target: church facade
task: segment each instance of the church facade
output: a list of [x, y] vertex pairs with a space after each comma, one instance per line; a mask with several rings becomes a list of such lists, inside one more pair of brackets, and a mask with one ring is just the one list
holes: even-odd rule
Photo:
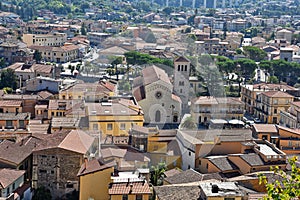
[[166, 72], [162, 69], [154, 65], [143, 69], [141, 76], [134, 79], [133, 84], [133, 95], [136, 99], [143, 110], [145, 123], [150, 124], [179, 123], [181, 119], [182, 106], [182, 102], [179, 96], [175, 95], [173, 89], [173, 85], [170, 80]]

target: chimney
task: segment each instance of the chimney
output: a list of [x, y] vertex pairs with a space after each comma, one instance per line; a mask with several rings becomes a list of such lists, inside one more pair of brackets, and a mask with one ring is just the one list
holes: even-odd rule
[[133, 186], [132, 182], [130, 185], [130, 189], [129, 194], [133, 193], [132, 192]]

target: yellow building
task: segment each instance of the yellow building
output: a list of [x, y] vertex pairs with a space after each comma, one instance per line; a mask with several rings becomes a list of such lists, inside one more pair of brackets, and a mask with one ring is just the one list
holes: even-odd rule
[[241, 99], [245, 104], [245, 110], [250, 113], [253, 114], [254, 114], [254, 108], [256, 104], [256, 97], [258, 93], [270, 91], [295, 91], [296, 89], [295, 87], [289, 86], [285, 84], [277, 84], [263, 83], [259, 83], [261, 84], [247, 85], [242, 85], [241, 88]]
[[40, 46], [62, 46], [67, 40], [67, 35], [64, 33], [55, 33], [51, 34], [23, 34], [22, 41], [27, 44], [27, 46], [37, 45]]
[[286, 111], [289, 109], [291, 102], [293, 102], [294, 98], [293, 96], [287, 93], [280, 91], [269, 91], [258, 94], [256, 100], [255, 113], [254, 111], [255, 116], [259, 118], [262, 122], [269, 123], [278, 124], [280, 119], [280, 112], [282, 111]]
[[156, 165], [159, 163], [165, 163], [168, 169], [176, 168], [181, 168], [182, 164], [181, 153], [176, 137], [177, 131], [175, 130], [160, 130], [156, 127], [149, 128], [135, 125], [133, 125], [129, 132], [131, 140], [131, 144], [134, 148], [138, 149], [143, 152], [148, 152], [151, 159], [151, 164]]
[[80, 192], [79, 199], [82, 200], [94, 199], [95, 200], [108, 200], [109, 198], [108, 190], [108, 186], [111, 182], [111, 175], [114, 171], [114, 168], [115, 162], [110, 162], [105, 164], [96, 159], [93, 160], [87, 161], [82, 165], [82, 166], [78, 174], [78, 175], [80, 179]]
[[37, 51], [41, 53], [42, 60], [46, 61], [47, 62], [51, 62], [62, 63], [74, 60], [79, 58], [79, 46], [72, 44], [68, 44], [63, 46], [58, 47], [46, 46], [30, 46], [29, 48], [33, 50]]
[[145, 181], [136, 181], [132, 182], [128, 181], [130, 182], [126, 182], [114, 183], [110, 184], [109, 189], [110, 200], [149, 200], [150, 194], [151, 196], [151, 191], [149, 186], [147, 182]]
[[89, 130], [100, 130], [103, 135], [116, 136], [128, 136], [128, 132], [132, 125], [133, 124], [140, 125], [138, 126], [143, 126], [144, 116], [143, 112], [141, 108], [133, 97], [110, 97], [107, 101], [103, 101], [99, 103], [93, 103], [89, 102], [85, 104], [87, 107], [87, 115], [89, 118]]

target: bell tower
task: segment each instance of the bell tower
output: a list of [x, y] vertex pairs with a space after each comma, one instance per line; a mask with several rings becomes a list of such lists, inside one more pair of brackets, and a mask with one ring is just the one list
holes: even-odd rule
[[188, 105], [189, 97], [190, 85], [189, 81], [190, 71], [190, 61], [186, 58], [182, 56], [180, 56], [174, 60], [174, 76], [173, 85], [175, 94], [179, 96], [182, 102], [182, 114], [188, 113], [189, 111]]

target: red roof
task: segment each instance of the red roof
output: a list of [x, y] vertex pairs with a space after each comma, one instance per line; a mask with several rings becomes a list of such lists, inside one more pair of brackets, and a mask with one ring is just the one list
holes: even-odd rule
[[149, 186], [146, 181], [144, 183], [144, 181], [142, 182], [132, 182], [126, 183], [128, 182], [122, 183], [113, 183], [110, 185], [109, 192], [110, 195], [114, 195], [129, 194], [151, 194], [151, 192]]

